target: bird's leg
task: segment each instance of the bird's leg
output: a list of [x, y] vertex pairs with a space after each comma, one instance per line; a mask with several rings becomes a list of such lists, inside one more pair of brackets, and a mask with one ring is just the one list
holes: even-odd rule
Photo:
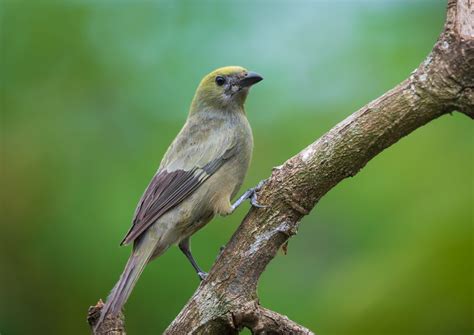
[[193, 267], [195, 270], [201, 281], [203, 280], [207, 277], [207, 273], [203, 271], [202, 270], [197, 264], [192, 255], [190, 247], [190, 241], [189, 237], [187, 237], [179, 243], [179, 247], [180, 249], [190, 262]]
[[267, 180], [262, 180], [256, 185], [258, 186], [249, 189], [231, 206], [232, 210], [232, 212], [240, 206], [245, 200], [250, 199], [251, 205], [257, 208], [266, 208], [266, 206], [262, 205], [260, 205], [257, 201], [257, 193], [265, 183], [266, 181]]

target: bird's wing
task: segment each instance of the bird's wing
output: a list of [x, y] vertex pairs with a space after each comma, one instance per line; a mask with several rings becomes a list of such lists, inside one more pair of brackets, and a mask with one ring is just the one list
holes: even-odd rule
[[[220, 154], [211, 156], [218, 156], [213, 158], [208, 156], [204, 165], [202, 157], [197, 165], [191, 168], [175, 169], [170, 172], [165, 168], [161, 168], [154, 176], [141, 198], [136, 209], [133, 221], [132, 226], [121, 243], [121, 245], [126, 245], [133, 241], [138, 237], [158, 219], [169, 210], [178, 205], [188, 197], [223, 165], [228, 160], [235, 154], [237, 147], [235, 146], [224, 147]], [[187, 155], [185, 150], [184, 155]]]

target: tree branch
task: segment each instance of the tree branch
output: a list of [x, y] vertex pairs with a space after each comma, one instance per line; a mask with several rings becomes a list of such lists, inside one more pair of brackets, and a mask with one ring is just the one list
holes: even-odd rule
[[[344, 179], [355, 175], [371, 159], [385, 149], [416, 129], [444, 114], [457, 110], [474, 119], [474, 6], [471, 0], [449, 0], [445, 27], [429, 56], [405, 81], [342, 121], [319, 139], [275, 169], [259, 193], [259, 202], [268, 206], [264, 209], [251, 209], [213, 266], [209, 274], [179, 314], [166, 330], [166, 334], [236, 334], [245, 326], [255, 334], [312, 334], [308, 330], [283, 316], [259, 306], [256, 291], [259, 278], [267, 265], [291, 236], [296, 234], [301, 218], [310, 212], [322, 196]], [[96, 334], [110, 334], [105, 331]]]

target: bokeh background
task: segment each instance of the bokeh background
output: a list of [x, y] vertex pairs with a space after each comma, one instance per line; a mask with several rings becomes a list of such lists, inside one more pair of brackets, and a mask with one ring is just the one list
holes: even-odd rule
[[[253, 186], [275, 167], [305, 147], [351, 113], [406, 78], [428, 54], [444, 25], [445, 1], [371, 1], [279, 2], [101, 1], [0, 1], [1, 149], [2, 207], [0, 241], [0, 334], [87, 334], [85, 318], [88, 306], [107, 295], [121, 272], [130, 250], [118, 245], [128, 228], [136, 204], [167, 147], [184, 122], [194, 90], [202, 76], [221, 65], [241, 65], [264, 74], [265, 81], [253, 88], [246, 107], [255, 135], [254, 159], [244, 187]], [[303, 221], [298, 235], [290, 240], [288, 256], [279, 255], [268, 268], [258, 285], [262, 305], [280, 312], [321, 334], [447, 334], [471, 334], [473, 330], [473, 124], [467, 117], [456, 113], [433, 121], [374, 158], [356, 177], [344, 181], [331, 191]], [[198, 280], [184, 256], [175, 247], [146, 269], [125, 309], [129, 334], [157, 334], [164, 330], [198, 286]], [[193, 238], [193, 252], [205, 270], [211, 267], [221, 245], [226, 243], [248, 209], [248, 204], [230, 217], [216, 219]]]

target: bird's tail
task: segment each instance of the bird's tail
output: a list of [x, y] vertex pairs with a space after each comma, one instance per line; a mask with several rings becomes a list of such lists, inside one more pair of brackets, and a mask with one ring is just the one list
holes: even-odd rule
[[130, 257], [120, 278], [110, 293], [101, 311], [101, 315], [94, 328], [95, 330], [99, 328], [102, 323], [105, 319], [107, 315], [115, 316], [118, 315], [124, 305], [129, 297], [137, 281], [154, 252], [154, 248], [144, 248], [141, 246], [135, 249]]

